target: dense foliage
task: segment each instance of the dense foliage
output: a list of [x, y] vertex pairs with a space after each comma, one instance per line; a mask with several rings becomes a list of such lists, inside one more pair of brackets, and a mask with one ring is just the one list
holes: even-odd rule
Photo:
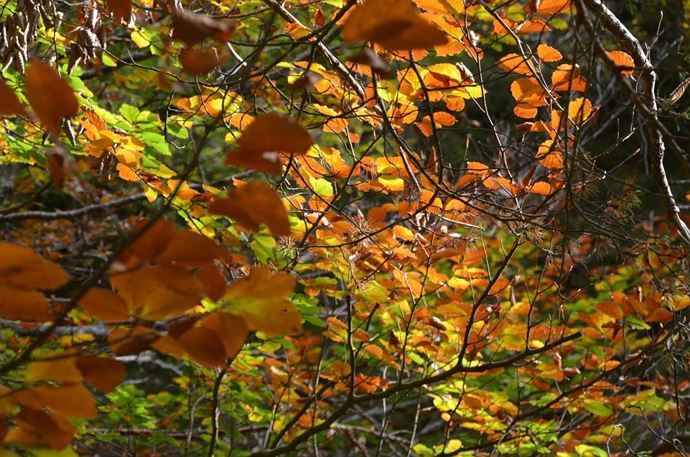
[[441, 456], [464, 455], [684, 455], [688, 448], [690, 304], [688, 276], [690, 156], [685, 148], [690, 130], [685, 92], [689, 85], [688, 1], [518, 0], [245, 0], [241, 1], [5, 0], [0, 12], [0, 196], [0, 432], [1, 456], [140, 455], [338, 455]]

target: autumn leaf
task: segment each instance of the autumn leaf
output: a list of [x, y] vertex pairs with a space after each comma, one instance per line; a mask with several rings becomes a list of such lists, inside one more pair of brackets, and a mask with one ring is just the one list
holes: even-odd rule
[[273, 113], [259, 115], [243, 132], [237, 142], [240, 149], [228, 155], [226, 163], [265, 172], [271, 174], [280, 174], [281, 168], [278, 152], [283, 152], [289, 154], [305, 154], [314, 143], [308, 132], [301, 126], [290, 118]]
[[14, 115], [25, 116], [27, 115], [26, 110], [13, 91], [9, 87], [4, 80], [0, 77], [0, 115], [9, 116]]
[[209, 49], [201, 51], [193, 48], [184, 48], [179, 55], [180, 63], [183, 69], [189, 74], [194, 76], [205, 75], [220, 65], [221, 61], [216, 50], [214, 49]]
[[219, 41], [227, 41], [235, 30], [237, 25], [234, 22], [226, 20], [217, 20], [209, 16], [198, 14], [179, 8], [177, 8], [171, 13], [173, 30], [172, 37], [183, 42], [189, 46], [193, 45], [204, 40], [205, 38], [212, 37]]
[[60, 266], [55, 263], [45, 259], [27, 247], [14, 244], [0, 242], [0, 283], [3, 283], [25, 288], [36, 288], [44, 290], [55, 289], [63, 285], [70, 279]]
[[122, 21], [126, 24], [130, 23], [132, 11], [132, 5], [131, 0], [105, 0], [105, 2], [109, 12], [112, 14], [114, 23], [117, 24]]
[[25, 79], [25, 91], [27, 99], [38, 119], [45, 127], [55, 135], [59, 135], [62, 120], [76, 116], [79, 108], [79, 104], [72, 88], [59, 74], [56, 70], [47, 63], [37, 60], [32, 60], [27, 67]]
[[26, 390], [20, 390], [13, 393], [13, 398], [18, 404], [35, 409], [39, 409], [45, 406], [49, 408], [57, 414], [77, 418], [89, 418], [97, 416], [97, 411], [94, 398], [84, 387], [78, 384], [66, 384], [59, 386], [42, 385]]
[[265, 267], [252, 267], [247, 277], [237, 280], [230, 287], [222, 300], [227, 304], [225, 309], [229, 313], [241, 317], [246, 321], [248, 329], [260, 331], [270, 336], [288, 333], [295, 334], [301, 331], [300, 316], [295, 307], [287, 298], [292, 292], [295, 284], [294, 278], [286, 272], [280, 272], [273, 274]]
[[79, 305], [84, 311], [97, 318], [107, 320], [126, 320], [129, 316], [129, 311], [127, 305], [121, 297], [108, 289], [93, 287], [87, 291], [85, 295], [79, 300]]
[[290, 236], [290, 225], [288, 219], [288, 214], [277, 192], [271, 187], [259, 181], [255, 181], [236, 188], [226, 198], [214, 199], [209, 205], [209, 213], [228, 216], [253, 231], [258, 231], [261, 224], [266, 224], [274, 236]]
[[617, 68], [620, 73], [627, 76], [632, 76], [634, 72], [635, 68], [635, 63], [632, 57], [628, 53], [621, 51], [613, 51], [609, 52], [606, 52], [606, 56], [612, 61]]
[[4, 442], [33, 447], [42, 446], [47, 446], [53, 449], [63, 449], [69, 445], [77, 429], [64, 417], [50, 413], [44, 410], [40, 409], [23, 408], [14, 418], [15, 426], [7, 434]]
[[89, 383], [102, 392], [109, 392], [115, 388], [122, 380], [126, 373], [126, 368], [123, 363], [109, 357], [83, 356], [76, 359], [75, 363], [84, 380]]
[[556, 62], [562, 60], [562, 54], [556, 49], [546, 44], [542, 43], [537, 48], [537, 54], [540, 59], [545, 62]]
[[368, 0], [364, 3], [356, 7], [344, 22], [342, 30], [344, 40], [348, 42], [368, 41], [393, 51], [421, 49], [444, 44], [448, 41], [447, 35], [434, 24], [424, 19], [413, 4], [407, 0]]

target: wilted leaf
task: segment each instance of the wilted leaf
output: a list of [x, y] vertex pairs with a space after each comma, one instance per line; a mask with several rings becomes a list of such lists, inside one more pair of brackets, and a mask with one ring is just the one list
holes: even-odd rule
[[79, 105], [73, 90], [54, 68], [42, 61], [32, 60], [27, 67], [25, 79], [25, 90], [26, 96], [33, 110], [42, 124], [55, 135], [59, 135], [62, 119], [74, 117], [78, 113]]
[[258, 231], [260, 224], [266, 224], [274, 236], [286, 236], [290, 234], [290, 225], [288, 219], [288, 214], [277, 192], [271, 186], [259, 181], [255, 181], [236, 188], [225, 198], [213, 200], [209, 205], [209, 211], [214, 214], [220, 214], [225, 215], [235, 220], [252, 231]]

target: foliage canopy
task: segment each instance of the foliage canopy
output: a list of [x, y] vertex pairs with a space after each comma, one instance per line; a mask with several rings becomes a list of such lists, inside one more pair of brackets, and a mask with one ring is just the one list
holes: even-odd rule
[[2, 456], [139, 455], [419, 455], [684, 455], [688, 447], [689, 361], [688, 215], [690, 158], [683, 146], [690, 118], [683, 97], [688, 86], [687, 1], [660, 1], [669, 18], [644, 10], [644, 2], [604, 2], [600, 0], [388, 0], [100, 1], [6, 0], [0, 11], [0, 152], [0, 226], [0, 439]]

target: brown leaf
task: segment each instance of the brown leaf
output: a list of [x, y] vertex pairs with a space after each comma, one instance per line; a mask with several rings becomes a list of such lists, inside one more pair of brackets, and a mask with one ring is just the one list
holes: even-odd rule
[[129, 311], [127, 305], [121, 297], [108, 289], [94, 287], [88, 290], [84, 296], [79, 301], [79, 306], [89, 314], [99, 319], [108, 320], [126, 320], [129, 316]]
[[55, 135], [59, 134], [62, 119], [74, 117], [78, 113], [79, 105], [73, 90], [69, 84], [60, 76], [58, 72], [47, 63], [33, 59], [26, 70], [25, 81], [26, 86], [25, 90], [27, 99], [40, 122]]
[[48, 261], [25, 246], [0, 242], [0, 283], [5, 283], [24, 288], [36, 288], [44, 290], [50, 290], [55, 289], [63, 285], [70, 279], [60, 266], [52, 261]]
[[126, 368], [123, 363], [107, 357], [88, 356], [84, 356], [76, 359], [76, 365], [85, 380], [102, 392], [109, 392], [119, 384], [126, 374]]
[[29, 446], [43, 446], [47, 445], [53, 449], [63, 449], [69, 445], [76, 431], [75, 427], [65, 418], [40, 409], [23, 408], [14, 418], [15, 428], [10, 430], [5, 439], [6, 442]]
[[237, 27], [235, 22], [224, 20], [217, 20], [209, 16], [197, 14], [180, 8], [173, 11], [172, 16], [173, 33], [172, 37], [181, 41], [190, 46], [194, 45], [208, 37], [212, 37], [223, 42], [227, 41]]
[[228, 155], [226, 163], [245, 167], [272, 174], [280, 174], [281, 168], [277, 152], [284, 152], [290, 154], [305, 154], [314, 143], [308, 132], [298, 123], [287, 117], [272, 113], [268, 113], [259, 116], [244, 130], [238, 140], [239, 150]]
[[4, 115], [8, 116], [13, 115], [26, 116], [26, 110], [18, 98], [1, 77], [0, 79], [0, 115]]
[[112, 14], [114, 23], [119, 24], [122, 20], [126, 25], [130, 22], [132, 11], [132, 5], [131, 0], [105, 0], [108, 10]]
[[220, 65], [221, 61], [215, 49], [202, 50], [196, 50], [193, 48], [185, 48], [180, 53], [180, 63], [185, 72], [194, 76], [206, 75], [207, 74]]
[[227, 198], [213, 200], [209, 205], [209, 211], [214, 214], [222, 214], [234, 219], [242, 225], [253, 231], [258, 231], [261, 224], [266, 224], [274, 236], [286, 236], [290, 234], [290, 225], [288, 219], [288, 214], [277, 192], [271, 187], [261, 182], [256, 181], [234, 189]]
[[46, 321], [51, 319], [51, 315], [49, 309], [46, 299], [42, 294], [33, 290], [29, 290], [21, 288], [8, 284], [0, 284], [0, 317], [13, 320], [38, 321]]
[[669, 100], [671, 103], [675, 103], [679, 101], [686, 91], [689, 86], [690, 88], [690, 77], [683, 80], [671, 93], [669, 96]]

